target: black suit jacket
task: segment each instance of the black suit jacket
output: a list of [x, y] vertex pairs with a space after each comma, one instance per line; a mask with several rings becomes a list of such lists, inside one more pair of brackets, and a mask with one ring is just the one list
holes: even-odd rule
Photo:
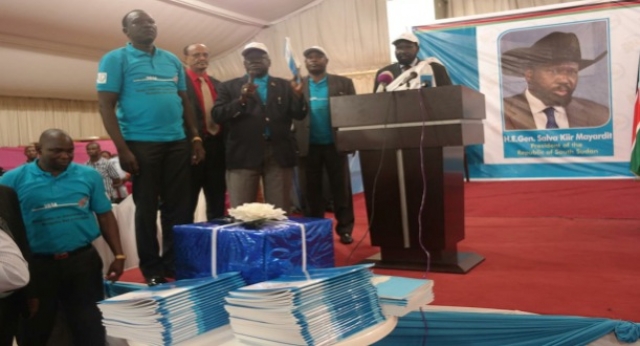
[[[187, 94], [190, 102], [194, 111], [194, 120], [193, 118], [194, 123], [198, 129], [200, 137], [204, 138], [204, 137], [209, 135], [205, 128], [204, 123], [204, 112], [200, 101], [195, 90], [195, 86], [187, 74]], [[220, 81], [210, 76], [207, 76], [213, 85], [217, 92], [221, 83]], [[213, 114], [208, 114], [205, 116], [211, 117]]]
[[[354, 95], [356, 94], [354, 85], [352, 80], [348, 78], [331, 74], [327, 74], [328, 96], [330, 97], [346, 95]], [[310, 117], [306, 117], [302, 120], [298, 120], [294, 121], [295, 131], [295, 135], [298, 147], [298, 155], [302, 157], [306, 157], [308, 153], [310, 130]], [[302, 81], [304, 86], [303, 89], [304, 96], [307, 103], [309, 102], [309, 77], [305, 77]]]
[[[23, 256], [28, 262], [30, 259], [30, 251], [22, 216], [19, 201], [17, 195], [14, 190], [6, 186], [0, 185], [0, 223], [5, 231], [11, 235], [23, 254]], [[26, 312], [26, 289], [24, 288], [14, 292], [13, 294], [5, 298], [0, 298], [0, 345], [11, 345], [11, 341], [16, 332], [17, 322], [19, 313]]]
[[[610, 117], [610, 113], [609, 108], [592, 101], [580, 98], [573, 97], [571, 101], [565, 108], [570, 128], [593, 127], [598, 127], [607, 123]], [[516, 130], [537, 129], [535, 123], [529, 104], [524, 93], [513, 96], [504, 99], [503, 109], [505, 130]]]
[[218, 96], [213, 111], [214, 120], [226, 127], [226, 163], [227, 169], [256, 169], [263, 163], [265, 143], [264, 135], [267, 125], [270, 131], [270, 143], [276, 160], [281, 167], [294, 167], [296, 162], [295, 140], [291, 131], [293, 119], [302, 120], [307, 114], [307, 106], [303, 97], [299, 98], [295, 96], [289, 81], [280, 78], [269, 76], [266, 105], [262, 103], [257, 94], [244, 105], [240, 103], [241, 87], [248, 82], [248, 75], [219, 84]]
[[[435, 81], [437, 86], [451, 85], [452, 83], [450, 78], [445, 67], [438, 63], [433, 62], [429, 64], [432, 68]], [[387, 71], [392, 73], [394, 79], [398, 77], [403, 72], [398, 61], [381, 69], [376, 73], [374, 87], [373, 92], [375, 93], [379, 86], [378, 77], [382, 72]], [[420, 62], [420, 60], [417, 61]]]

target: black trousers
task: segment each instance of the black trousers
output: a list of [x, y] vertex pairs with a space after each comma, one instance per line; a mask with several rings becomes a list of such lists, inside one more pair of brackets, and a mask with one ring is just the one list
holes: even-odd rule
[[[136, 158], [139, 166], [139, 174], [134, 176], [132, 180], [133, 199], [136, 206], [135, 219], [136, 242], [139, 260], [139, 267], [145, 277], [172, 275], [174, 270], [173, 225], [191, 223], [194, 217], [190, 211], [190, 164], [191, 148], [187, 140], [171, 142], [126, 142]], [[162, 238], [163, 247], [161, 256], [157, 236], [157, 213], [160, 208], [161, 214]]]
[[322, 145], [318, 145], [310, 144], [308, 154], [304, 161], [306, 176], [306, 195], [308, 208], [308, 212], [306, 216], [323, 218], [326, 207], [326, 203], [323, 194], [323, 170], [326, 170], [328, 176], [331, 193], [333, 197], [334, 207], [334, 214], [337, 222], [336, 231], [339, 234], [352, 234], [354, 223], [354, 213], [349, 170], [348, 165], [347, 154], [338, 152], [334, 144]]
[[19, 318], [26, 313], [26, 298], [24, 290], [20, 290], [7, 297], [0, 299], [0, 346], [12, 346], [14, 337], [17, 335]]
[[105, 330], [101, 322], [102, 316], [96, 303], [104, 298], [104, 293], [102, 273], [102, 261], [97, 251], [92, 246], [85, 250], [62, 260], [55, 260], [51, 258], [44, 258], [34, 255], [30, 263], [30, 288], [35, 290], [34, 296], [39, 300], [38, 310], [33, 317], [24, 319], [20, 327], [20, 346], [46, 345], [54, 326], [58, 307], [61, 307], [64, 311], [74, 345], [82, 346], [87, 345], [105, 345], [106, 341]]
[[203, 138], [203, 145], [206, 152], [205, 160], [197, 165], [192, 166], [191, 175], [191, 216], [196, 210], [199, 194], [201, 189], [203, 190], [207, 206], [206, 209], [207, 220], [223, 217], [225, 214], [225, 202], [226, 186], [225, 173], [226, 169], [225, 162], [225, 152], [223, 134], [216, 136], [207, 136]]

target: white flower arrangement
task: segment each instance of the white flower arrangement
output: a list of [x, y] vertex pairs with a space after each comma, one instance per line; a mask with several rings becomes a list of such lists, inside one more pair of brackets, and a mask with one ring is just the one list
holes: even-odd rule
[[240, 221], [259, 224], [269, 220], [287, 220], [286, 214], [282, 209], [273, 207], [275, 205], [264, 203], [246, 203], [235, 208], [229, 209], [229, 215], [235, 219]]

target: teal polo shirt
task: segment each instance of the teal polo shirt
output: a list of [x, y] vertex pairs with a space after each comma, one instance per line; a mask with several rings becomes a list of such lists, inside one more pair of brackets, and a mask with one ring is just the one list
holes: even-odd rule
[[0, 184], [8, 186], [15, 190], [19, 198], [22, 215], [25, 223], [27, 236], [32, 253], [39, 254], [55, 254], [71, 251], [89, 244], [101, 234], [94, 212], [98, 214], [106, 213], [113, 208], [106, 196], [101, 175], [93, 168], [72, 163], [68, 167], [64, 172], [55, 177], [39, 168], [36, 162], [23, 165], [8, 172], [0, 178]]
[[310, 121], [310, 144], [330, 144], [334, 142], [330, 117], [329, 102], [327, 76], [323, 78], [323, 79], [316, 83], [313, 79], [309, 78], [309, 99]]
[[109, 52], [102, 58], [99, 64], [96, 86], [98, 91], [113, 92], [119, 94], [116, 113], [124, 140], [135, 141], [158, 142], [167, 142], [180, 140], [186, 137], [183, 125], [183, 105], [177, 91], [186, 91], [185, 73], [181, 62], [174, 54], [156, 47], [153, 54], [138, 50], [128, 43], [126, 47], [120, 48]]

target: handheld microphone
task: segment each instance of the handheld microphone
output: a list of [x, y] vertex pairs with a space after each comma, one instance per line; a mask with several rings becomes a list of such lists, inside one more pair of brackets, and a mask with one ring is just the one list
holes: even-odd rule
[[417, 72], [413, 71], [402, 81], [401, 85], [404, 84], [408, 86], [409, 82], [414, 79], [418, 76]]
[[389, 71], [384, 71], [377, 77], [377, 81], [379, 85], [375, 93], [380, 92], [386, 92], [386, 88], [393, 80], [393, 74]]
[[255, 76], [255, 72], [251, 71], [249, 73], [248, 84], [253, 84], [253, 83]]

